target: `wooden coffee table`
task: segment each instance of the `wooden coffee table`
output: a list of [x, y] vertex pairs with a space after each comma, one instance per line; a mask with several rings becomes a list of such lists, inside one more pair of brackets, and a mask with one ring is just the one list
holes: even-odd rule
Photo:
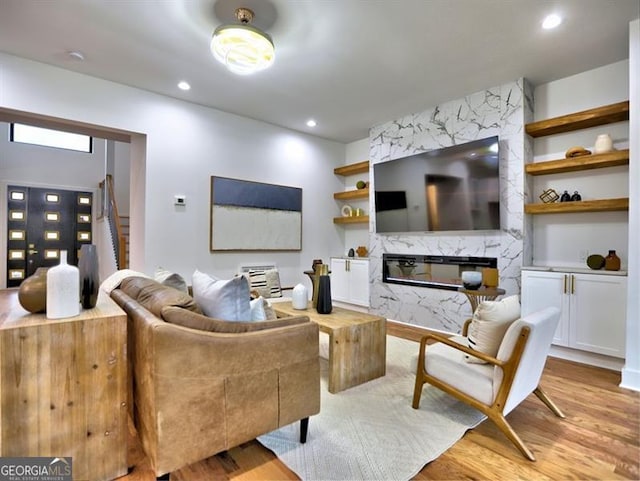
[[339, 307], [333, 307], [331, 314], [320, 314], [311, 305], [305, 310], [294, 309], [290, 302], [279, 302], [272, 305], [278, 316], [292, 316], [305, 315], [318, 324], [320, 331], [329, 334], [329, 376], [328, 389], [330, 393], [336, 393], [385, 375], [386, 367], [386, 318]]

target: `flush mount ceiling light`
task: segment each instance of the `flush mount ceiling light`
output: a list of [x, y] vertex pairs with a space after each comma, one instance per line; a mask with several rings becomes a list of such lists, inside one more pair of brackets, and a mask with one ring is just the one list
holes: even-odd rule
[[253, 73], [267, 68], [272, 65], [275, 57], [274, 46], [270, 36], [250, 24], [254, 16], [254, 12], [246, 8], [239, 8], [234, 11], [239, 24], [222, 25], [215, 29], [211, 43], [211, 50], [215, 58], [222, 63], [232, 72], [244, 75]]

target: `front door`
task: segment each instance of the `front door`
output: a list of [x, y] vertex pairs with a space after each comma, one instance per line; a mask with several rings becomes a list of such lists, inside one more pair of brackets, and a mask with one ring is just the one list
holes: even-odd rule
[[66, 250], [68, 263], [77, 266], [78, 254], [82, 244], [90, 244], [92, 240], [92, 193], [66, 190], [15, 186], [8, 186], [7, 215], [7, 287], [16, 287], [27, 277], [31, 276], [38, 267], [51, 267], [59, 264], [60, 250]]

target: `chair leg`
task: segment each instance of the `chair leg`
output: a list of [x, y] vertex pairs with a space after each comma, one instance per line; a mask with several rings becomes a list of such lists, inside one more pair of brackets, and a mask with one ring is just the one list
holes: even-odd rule
[[414, 409], [418, 409], [420, 404], [421, 396], [424, 384], [424, 380], [422, 376], [420, 371], [420, 367], [418, 366], [416, 374], [416, 378], [414, 390], [413, 401], [412, 406]]
[[565, 415], [539, 386], [534, 390], [534, 394], [557, 416], [561, 418], [565, 418]]
[[525, 457], [531, 461], [536, 461], [536, 460], [533, 454], [526, 446], [501, 413], [492, 412], [494, 413], [487, 413], [490, 418], [503, 433], [520, 451]]
[[300, 443], [302, 444], [306, 443], [308, 431], [309, 419], [308, 417], [307, 417], [300, 420]]

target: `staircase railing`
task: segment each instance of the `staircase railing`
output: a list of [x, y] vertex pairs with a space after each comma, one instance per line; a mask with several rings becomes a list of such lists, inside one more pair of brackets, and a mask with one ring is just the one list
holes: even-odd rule
[[[105, 215], [107, 218], [113, 241], [113, 245], [118, 269], [124, 269], [128, 265], [126, 257], [127, 253], [126, 245], [126, 241], [120, 221], [114, 193], [113, 179], [112, 175], [107, 174], [104, 181], [100, 182], [100, 188], [106, 195], [105, 204], [106, 210]], [[106, 182], [106, 189], [104, 188]]]

